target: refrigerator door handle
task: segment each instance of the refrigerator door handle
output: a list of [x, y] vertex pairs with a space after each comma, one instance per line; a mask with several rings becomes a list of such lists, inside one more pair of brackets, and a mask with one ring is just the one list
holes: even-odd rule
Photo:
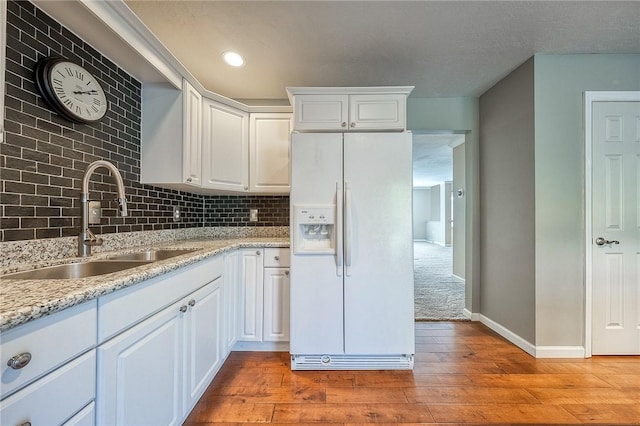
[[345, 275], [350, 277], [351, 273], [352, 251], [352, 210], [351, 189], [351, 185], [349, 181], [345, 181], [345, 222], [344, 226], [345, 254], [345, 264], [346, 268]]
[[343, 194], [342, 193], [341, 182], [336, 182], [336, 220], [335, 238], [336, 268], [336, 273], [338, 277], [341, 277], [343, 272], [343, 248], [342, 235], [343, 231], [342, 226]]

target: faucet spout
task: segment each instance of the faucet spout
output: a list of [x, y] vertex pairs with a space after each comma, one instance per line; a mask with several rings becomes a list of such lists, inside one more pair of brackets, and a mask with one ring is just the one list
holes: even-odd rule
[[82, 181], [82, 191], [80, 195], [81, 207], [81, 227], [78, 239], [78, 256], [85, 257], [91, 255], [91, 246], [102, 244], [102, 239], [98, 239], [89, 229], [89, 181], [91, 176], [98, 168], [103, 167], [108, 169], [116, 182], [118, 197], [116, 201], [118, 205], [121, 216], [128, 216], [125, 192], [123, 180], [117, 168], [110, 162], [103, 160], [98, 160], [89, 164], [84, 174]]

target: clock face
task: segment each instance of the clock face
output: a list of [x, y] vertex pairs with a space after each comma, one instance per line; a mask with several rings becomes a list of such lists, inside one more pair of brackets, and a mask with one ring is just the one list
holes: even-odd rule
[[39, 63], [36, 69], [36, 84], [39, 88], [45, 100], [57, 112], [64, 117], [73, 121], [87, 123], [96, 122], [103, 118], [109, 108], [105, 93], [100, 84], [92, 74], [78, 64], [59, 58], [48, 58]]

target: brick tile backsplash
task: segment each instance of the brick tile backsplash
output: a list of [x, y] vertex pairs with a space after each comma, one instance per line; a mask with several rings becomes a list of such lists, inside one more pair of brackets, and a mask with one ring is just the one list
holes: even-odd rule
[[[107, 170], [98, 169], [91, 179], [90, 199], [102, 201], [102, 223], [92, 228], [96, 233], [126, 232], [209, 226], [287, 226], [289, 222], [289, 196], [205, 196], [140, 184], [141, 83], [28, 1], [11, 1], [7, 2], [7, 29], [4, 140], [0, 145], [0, 179], [2, 187], [0, 229], [1, 241], [9, 241], [74, 236], [79, 233], [81, 180], [87, 165], [95, 160], [104, 159], [113, 163], [121, 173], [125, 184], [129, 216], [121, 217], [117, 214], [115, 185]], [[98, 78], [106, 92], [111, 108], [102, 121], [92, 124], [71, 123], [50, 110], [36, 91], [32, 74], [36, 63], [40, 58], [51, 55], [61, 55], [80, 63]], [[181, 222], [172, 222], [172, 211], [174, 204], [180, 207], [182, 218]], [[259, 222], [249, 222], [249, 211], [252, 207], [259, 209]]]

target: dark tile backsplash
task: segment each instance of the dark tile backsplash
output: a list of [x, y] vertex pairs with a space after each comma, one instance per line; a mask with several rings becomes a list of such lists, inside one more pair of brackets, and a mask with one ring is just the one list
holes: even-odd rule
[[[115, 186], [106, 169], [98, 169], [91, 180], [90, 191], [91, 199], [102, 200], [102, 224], [91, 229], [99, 233], [123, 232], [206, 226], [285, 226], [289, 223], [288, 196], [204, 196], [140, 184], [141, 84], [82, 40], [27, 1], [9, 1], [7, 7], [7, 32], [5, 106], [5, 141], [0, 146], [0, 179], [2, 184], [0, 232], [2, 241], [24, 240], [78, 235], [80, 212], [79, 194], [84, 171], [90, 162], [101, 159], [114, 163], [121, 173], [125, 183], [129, 212], [129, 217], [119, 217], [115, 203]], [[33, 82], [32, 71], [38, 59], [55, 54], [64, 56], [80, 63], [97, 77], [103, 85], [110, 103], [110, 110], [101, 122], [90, 125], [71, 123], [51, 111], [38, 94]], [[181, 222], [172, 222], [172, 207], [178, 205], [183, 215]], [[259, 222], [249, 222], [250, 208], [259, 208]]]

